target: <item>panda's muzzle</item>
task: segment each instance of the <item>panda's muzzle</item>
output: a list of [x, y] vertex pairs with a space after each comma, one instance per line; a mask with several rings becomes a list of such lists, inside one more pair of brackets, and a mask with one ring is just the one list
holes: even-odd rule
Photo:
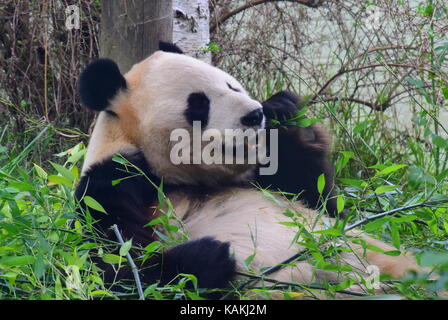
[[259, 108], [248, 113], [248, 114], [241, 118], [241, 122], [244, 126], [253, 127], [261, 125], [263, 121], [264, 115], [261, 108]]

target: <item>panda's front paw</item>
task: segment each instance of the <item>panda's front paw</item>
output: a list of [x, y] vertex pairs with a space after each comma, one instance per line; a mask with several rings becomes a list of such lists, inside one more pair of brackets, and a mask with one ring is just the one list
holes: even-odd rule
[[268, 120], [272, 120], [284, 121], [292, 117], [298, 110], [297, 105], [299, 101], [299, 97], [292, 93], [288, 91], [280, 91], [262, 103], [263, 107], [263, 111], [265, 115]]
[[167, 254], [168, 262], [171, 267], [175, 269], [177, 273], [183, 273], [192, 274], [196, 276], [198, 280], [198, 286], [201, 288], [224, 288], [228, 287], [229, 283], [235, 276], [236, 266], [235, 260], [231, 257], [229, 248], [231, 244], [222, 242], [209, 237], [205, 237], [197, 240], [188, 241], [169, 250]]

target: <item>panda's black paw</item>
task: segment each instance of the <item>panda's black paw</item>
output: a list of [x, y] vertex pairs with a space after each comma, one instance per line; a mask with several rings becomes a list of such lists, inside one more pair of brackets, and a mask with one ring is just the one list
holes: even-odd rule
[[262, 103], [263, 107], [263, 112], [268, 120], [275, 119], [273, 120], [284, 121], [292, 117], [298, 110], [297, 105], [299, 101], [299, 97], [292, 93], [288, 91], [282, 91], [277, 93]]
[[229, 282], [235, 277], [236, 265], [235, 260], [231, 257], [229, 248], [231, 244], [222, 242], [209, 237], [205, 237], [197, 240], [188, 241], [169, 250], [166, 254], [164, 263], [166, 267], [170, 268], [171, 270], [164, 269], [164, 276], [170, 277], [174, 274], [183, 273], [196, 275], [198, 281], [199, 288], [225, 288], [229, 286]]

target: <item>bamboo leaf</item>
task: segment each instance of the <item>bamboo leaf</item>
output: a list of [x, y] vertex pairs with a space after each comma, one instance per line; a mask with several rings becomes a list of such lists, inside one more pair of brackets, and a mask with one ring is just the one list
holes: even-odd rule
[[101, 204], [96, 201], [96, 200], [89, 196], [84, 196], [83, 200], [86, 205], [91, 208], [97, 211], [107, 214], [106, 210], [105, 210]]
[[322, 194], [325, 187], [325, 176], [326, 175], [322, 174], [318, 177], [317, 187], [319, 194], [323, 195]]

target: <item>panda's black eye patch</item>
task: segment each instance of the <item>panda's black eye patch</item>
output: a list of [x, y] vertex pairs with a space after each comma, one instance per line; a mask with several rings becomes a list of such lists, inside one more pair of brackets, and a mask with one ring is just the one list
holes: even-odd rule
[[207, 126], [209, 118], [210, 101], [207, 96], [203, 93], [191, 93], [188, 98], [187, 101], [188, 104], [184, 114], [188, 122], [193, 126], [193, 121], [200, 121], [202, 126], [203, 127]]
[[242, 92], [238, 89], [233, 87], [228, 83], [227, 84], [228, 88], [232, 90], [233, 91], [238, 92]]

